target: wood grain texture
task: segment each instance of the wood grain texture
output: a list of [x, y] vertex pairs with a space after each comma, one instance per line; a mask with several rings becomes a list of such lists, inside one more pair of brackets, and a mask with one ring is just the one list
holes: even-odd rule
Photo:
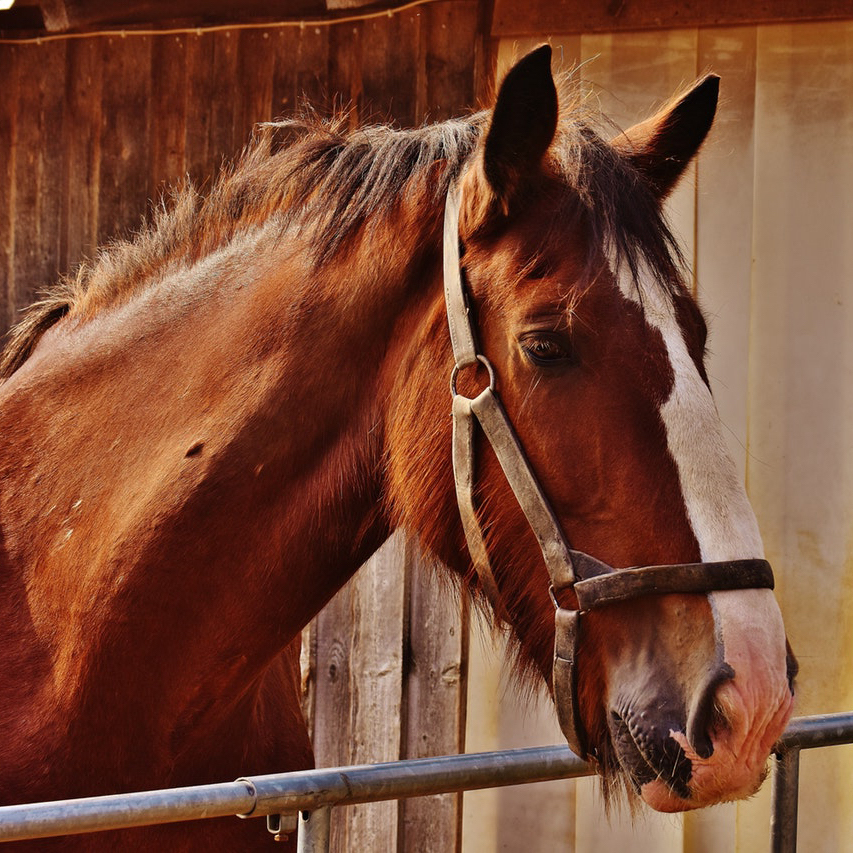
[[188, 62], [188, 35], [180, 34], [153, 39], [152, 48], [152, 71], [150, 161], [152, 196], [155, 202], [174, 185], [183, 179], [186, 169], [186, 125], [187, 121], [189, 73]]
[[147, 37], [134, 39], [129, 49], [125, 39], [110, 37], [102, 44], [104, 69], [101, 108], [101, 134], [99, 195], [97, 240], [99, 245], [117, 237], [126, 237], [139, 228], [148, 207], [150, 195], [150, 183], [147, 165], [151, 99], [151, 39]]
[[595, 33], [764, 24], [784, 22], [847, 19], [853, 17], [849, 0], [717, 0], [693, 0], [689, 4], [679, 0], [645, 0], [639, 3], [628, 0], [495, 0], [492, 30], [492, 36], [526, 36], [550, 34]]
[[60, 191], [62, 180], [62, 119], [64, 104], [64, 91], [52, 82], [57, 77], [61, 79], [65, 53], [65, 44], [43, 46], [28, 45], [20, 50], [18, 70], [19, 80], [17, 112], [17, 127], [14, 182], [15, 208], [13, 223], [15, 251], [12, 263], [14, 272], [13, 285], [16, 305], [21, 306], [32, 301], [41, 289], [52, 283], [58, 273], [60, 205]]
[[100, 192], [101, 146], [101, 105], [104, 65], [101, 40], [81, 40], [68, 43], [66, 101], [63, 130], [64, 168], [62, 195], [62, 219], [61, 223], [59, 269], [63, 272], [71, 272], [86, 257], [93, 257], [97, 248]]
[[[0, 97], [0, 334], [4, 334], [11, 325], [17, 308], [14, 281], [15, 232], [14, 228], [16, 201], [16, 159], [18, 151], [17, 140], [17, 98], [13, 96]], [[0, 51], [0, 78], [12, 94], [19, 89], [18, 63], [17, 59], [20, 48], [12, 47]]]
[[[414, 544], [409, 544], [407, 564], [409, 569], [407, 656], [403, 719], [404, 723], [403, 744], [405, 758], [416, 758], [464, 752], [468, 645], [468, 604], [448, 589], [448, 582], [437, 575], [438, 569], [427, 564]], [[461, 795], [446, 794], [400, 801], [400, 850], [409, 853], [427, 853], [458, 849], [461, 843], [462, 820]]]

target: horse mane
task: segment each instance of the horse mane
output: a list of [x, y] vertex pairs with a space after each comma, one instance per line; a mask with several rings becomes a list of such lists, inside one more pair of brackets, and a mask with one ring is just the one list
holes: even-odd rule
[[[418, 189], [438, 205], [472, 154], [491, 114], [487, 111], [406, 131], [385, 124], [350, 129], [346, 113], [325, 120], [306, 107], [297, 118], [260, 125], [239, 160], [224, 169], [206, 197], [188, 180], [155, 206], [148, 223], [130, 239], [116, 240], [48, 290], [24, 312], [23, 318], [10, 332], [0, 359], [0, 382], [24, 364], [44, 333], [66, 315], [85, 322], [102, 310], [126, 301], [179, 266], [189, 266], [224, 246], [242, 232], [274, 220], [281, 229], [310, 224], [315, 264], [332, 258], [372, 217], [390, 214], [403, 194]], [[666, 286], [678, 280], [682, 256], [644, 179], [595, 132], [575, 89], [570, 95], [564, 80], [560, 126], [551, 154], [553, 167], [576, 192], [567, 194], [566, 216], [582, 215], [591, 228], [591, 250], [603, 246], [616, 264], [626, 263], [635, 280], [643, 264]]]

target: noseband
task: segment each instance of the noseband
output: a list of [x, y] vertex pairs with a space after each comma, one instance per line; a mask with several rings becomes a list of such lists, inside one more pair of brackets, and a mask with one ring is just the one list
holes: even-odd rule
[[[586, 734], [579, 712], [576, 665], [582, 613], [644, 596], [677, 593], [705, 593], [732, 589], [774, 588], [773, 572], [767, 560], [759, 559], [639, 567], [618, 570], [586, 554], [572, 549], [524, 453], [514, 429], [498, 397], [494, 369], [486, 357], [478, 351], [468, 309], [461, 268], [459, 227], [460, 189], [454, 186], [448, 193], [444, 221], [444, 285], [448, 322], [455, 362], [451, 377], [453, 428], [452, 457], [458, 505], [469, 551], [482, 589], [501, 619], [509, 620], [496, 583], [475, 508], [474, 491], [474, 440], [476, 420], [492, 447], [504, 473], [540, 545], [550, 577], [550, 594], [556, 610], [553, 692], [560, 725], [569, 745], [580, 757], [590, 757]], [[489, 385], [474, 398], [463, 397], [456, 388], [459, 371], [480, 364], [487, 368]], [[571, 589], [577, 598], [577, 609], [566, 609], [559, 604], [558, 593]]]

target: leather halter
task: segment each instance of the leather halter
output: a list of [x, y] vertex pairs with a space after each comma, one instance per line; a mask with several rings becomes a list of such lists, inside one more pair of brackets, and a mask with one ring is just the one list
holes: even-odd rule
[[[507, 611], [495, 580], [475, 507], [474, 460], [475, 421], [480, 425], [540, 545], [550, 577], [550, 593], [556, 609], [553, 692], [560, 725], [570, 747], [582, 758], [589, 757], [587, 738], [579, 713], [576, 667], [582, 613], [643, 596], [676, 593], [704, 593], [733, 589], [774, 588], [773, 572], [767, 560], [752, 559], [616, 569], [584, 553], [572, 549], [524, 453], [514, 429], [497, 395], [495, 371], [486, 357], [478, 351], [468, 309], [460, 262], [459, 231], [460, 188], [451, 186], [446, 200], [443, 243], [444, 287], [449, 329], [455, 361], [451, 379], [453, 426], [453, 465], [458, 505], [468, 547], [482, 589], [500, 619], [509, 622]], [[456, 389], [457, 372], [481, 363], [488, 371], [489, 385], [473, 399], [462, 396]], [[578, 609], [566, 609], [559, 604], [557, 593], [572, 589], [578, 601]]]

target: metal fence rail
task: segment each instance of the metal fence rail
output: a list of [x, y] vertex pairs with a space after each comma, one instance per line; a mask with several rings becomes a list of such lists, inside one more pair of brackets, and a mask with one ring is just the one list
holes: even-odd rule
[[[237, 815], [241, 817], [267, 816], [268, 829], [273, 832], [298, 830], [300, 851], [327, 851], [330, 812], [335, 806], [591, 775], [591, 769], [564, 746], [556, 746], [411, 760], [374, 765], [343, 767], [243, 778], [234, 782], [82, 799], [0, 807], [0, 842], [29, 839], [172, 822]], [[797, 793], [799, 752], [803, 749], [853, 742], [853, 712], [794, 719], [777, 745], [773, 776], [773, 813], [771, 831], [773, 853], [793, 853], [796, 849]]]
[[802, 749], [817, 748], [853, 742], [853, 712], [806, 717], [793, 719], [775, 748], [772, 781], [771, 853], [794, 853], [797, 849], [798, 786], [799, 776], [799, 756]]

